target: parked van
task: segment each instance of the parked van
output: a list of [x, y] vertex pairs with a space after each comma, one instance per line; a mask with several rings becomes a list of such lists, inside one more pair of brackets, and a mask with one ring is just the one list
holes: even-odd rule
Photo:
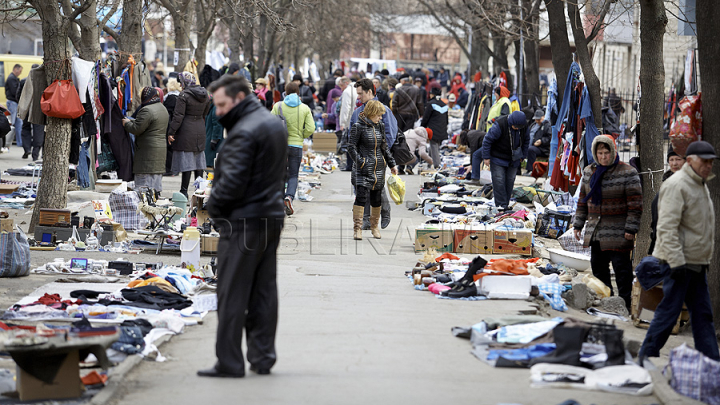
[[5, 82], [9, 74], [12, 72], [13, 68], [16, 64], [20, 64], [24, 68], [19, 78], [20, 79], [27, 77], [33, 64], [37, 64], [41, 65], [43, 62], [43, 58], [38, 56], [7, 54], [0, 54], [0, 104], [6, 105], [7, 101], [5, 95]]

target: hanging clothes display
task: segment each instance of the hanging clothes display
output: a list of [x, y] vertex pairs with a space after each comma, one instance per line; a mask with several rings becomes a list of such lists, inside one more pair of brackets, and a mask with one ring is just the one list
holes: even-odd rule
[[570, 102], [571, 94], [580, 79], [581, 70], [579, 65], [575, 62], [572, 62], [567, 79], [561, 105], [556, 122], [552, 122], [552, 133], [549, 157], [549, 163], [550, 161], [548, 177], [551, 179], [557, 163], [556, 159], [558, 152], [558, 147], [561, 135], [559, 133], [564, 124], [564, 122], [568, 115], [568, 110], [570, 106]]
[[[120, 106], [113, 97], [110, 82], [102, 73], [100, 77], [99, 89], [100, 99], [105, 111], [103, 115], [104, 124], [103, 127], [103, 138], [107, 140], [118, 167], [117, 174], [119, 178], [125, 181], [133, 181], [133, 174], [132, 142], [130, 136], [125, 130], [122, 124], [123, 113]], [[119, 87], [118, 94], [121, 94]]]

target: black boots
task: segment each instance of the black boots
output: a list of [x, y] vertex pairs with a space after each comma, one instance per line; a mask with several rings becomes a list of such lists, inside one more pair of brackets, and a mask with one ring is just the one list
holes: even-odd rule
[[553, 330], [554, 341], [556, 345], [556, 350], [544, 356], [536, 358], [531, 361], [530, 365], [541, 363], [545, 363], [562, 364], [574, 366], [581, 366], [580, 353], [588, 331], [586, 328], [578, 327], [572, 327], [557, 326]]
[[473, 296], [477, 296], [477, 288], [474, 282], [473, 276], [483, 269], [488, 262], [478, 254], [469, 265], [468, 270], [463, 277], [452, 286], [451, 290], [443, 291], [441, 295], [453, 298], [459, 298]]

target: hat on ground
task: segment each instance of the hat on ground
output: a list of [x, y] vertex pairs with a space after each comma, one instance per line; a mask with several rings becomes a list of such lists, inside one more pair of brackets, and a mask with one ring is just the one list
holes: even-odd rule
[[670, 157], [674, 156], [683, 157], [676, 152], [674, 150], [672, 146], [673, 145], [670, 145], [667, 154], [667, 161], [669, 161]]
[[690, 144], [687, 149], [686, 156], [695, 155], [702, 159], [716, 159], [717, 157], [715, 150], [711, 144], [707, 142], [703, 141], [695, 141]]
[[454, 102], [456, 101], [456, 97], [455, 94], [450, 94], [448, 97], [448, 101], [450, 102]]
[[543, 110], [541, 109], [537, 109], [539, 110], [536, 110], [533, 116], [532, 120], [544, 119], [545, 114]]
[[303, 82], [303, 78], [302, 75], [298, 74], [295, 74], [293, 77], [292, 81], [297, 81], [295, 80], [302, 82]]
[[267, 80], [264, 78], [259, 78], [254, 82], [257, 84], [267, 85]]

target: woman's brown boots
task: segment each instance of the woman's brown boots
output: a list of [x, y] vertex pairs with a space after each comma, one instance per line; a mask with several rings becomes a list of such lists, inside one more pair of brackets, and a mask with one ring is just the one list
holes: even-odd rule
[[380, 228], [379, 224], [381, 216], [381, 207], [371, 207], [370, 224], [371, 230], [373, 237], [377, 239], [381, 239]]
[[362, 227], [364, 211], [364, 207], [355, 205], [353, 205], [353, 240], [362, 240]]

